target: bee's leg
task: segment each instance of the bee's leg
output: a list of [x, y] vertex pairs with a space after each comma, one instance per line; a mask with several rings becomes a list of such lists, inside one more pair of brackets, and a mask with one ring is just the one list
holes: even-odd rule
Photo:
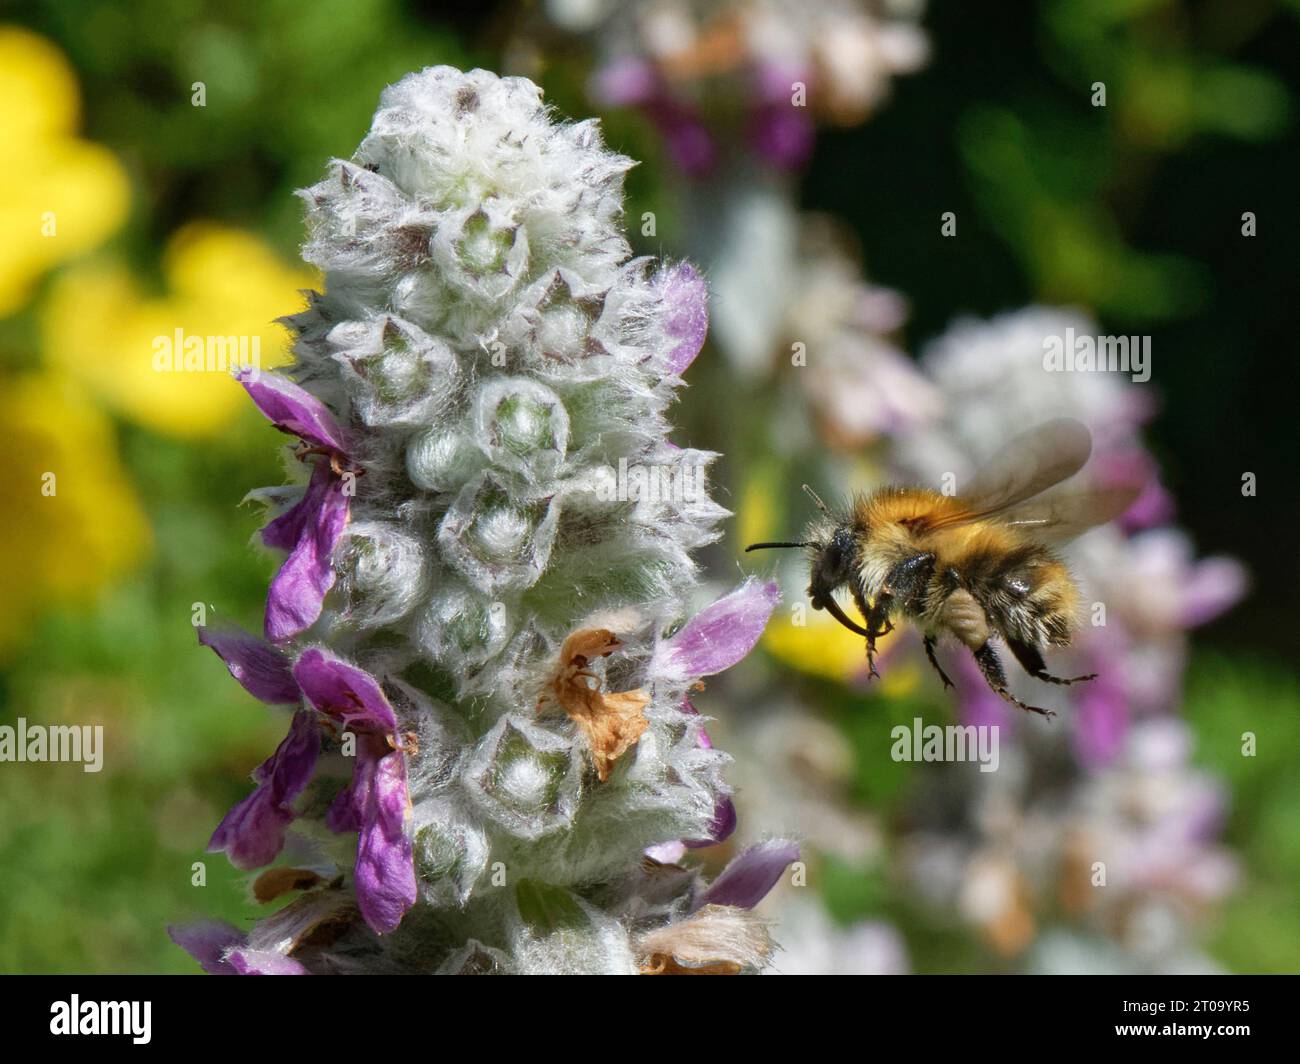
[[945, 689], [954, 687], [953, 683], [942, 668], [937, 660], [934, 650], [936, 643], [936, 638], [932, 635], [925, 635], [924, 640], [925, 652], [930, 663], [939, 676]]
[[1056, 677], [1047, 673], [1044, 661], [1040, 651], [1032, 645], [1009, 639], [1007, 643], [1022, 668], [1031, 676], [1042, 681], [1062, 685], [1067, 685], [1096, 678], [1096, 673], [1069, 678]]
[[855, 581], [852, 589], [856, 603], [866, 622], [867, 634], [866, 650], [869, 670], [868, 678], [881, 678], [874, 661], [876, 639], [892, 631], [894, 627], [888, 616], [892, 605], [892, 597], [886, 592], [879, 593], [874, 602], [869, 602], [860, 584]]
[[1000, 661], [991, 643], [986, 642], [977, 650], [972, 652], [989, 687], [1002, 699], [1027, 711], [1036, 713], [1049, 718], [1055, 716], [1055, 712], [1026, 704], [1017, 699], [1007, 690], [1005, 674]]

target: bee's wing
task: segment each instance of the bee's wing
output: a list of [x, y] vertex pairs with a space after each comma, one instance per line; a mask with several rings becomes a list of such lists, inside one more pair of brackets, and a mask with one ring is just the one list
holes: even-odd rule
[[1091, 528], [1103, 524], [1120, 516], [1135, 502], [1142, 490], [1141, 485], [1129, 485], [1072, 490], [1067, 488], [1042, 494], [1004, 512], [1001, 518], [1004, 522], [1030, 534], [1035, 539], [1049, 543], [1063, 543]]
[[1091, 436], [1085, 425], [1072, 418], [1056, 418], [1014, 437], [981, 468], [966, 491], [959, 492], [966, 508], [942, 519], [935, 527], [967, 523], [1001, 514], [1030, 500], [1076, 473], [1084, 466], [1091, 452]]

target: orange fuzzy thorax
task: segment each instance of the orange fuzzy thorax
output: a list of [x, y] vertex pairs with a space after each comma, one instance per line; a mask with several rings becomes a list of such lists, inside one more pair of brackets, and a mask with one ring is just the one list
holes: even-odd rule
[[[1066, 645], [1077, 618], [1078, 591], [1066, 566], [1049, 549], [1024, 532], [993, 517], [959, 522], [971, 509], [963, 499], [920, 488], [885, 488], [855, 500], [852, 525], [858, 541], [861, 577], [868, 597], [873, 599], [885, 587], [893, 567], [918, 553], [935, 553], [935, 574], [921, 621], [937, 620], [943, 577], [952, 570], [961, 576], [963, 585], [976, 591], [995, 624], [1032, 643]], [[1009, 574], [1030, 573], [1028, 593], [1013, 599], [1002, 584]]]

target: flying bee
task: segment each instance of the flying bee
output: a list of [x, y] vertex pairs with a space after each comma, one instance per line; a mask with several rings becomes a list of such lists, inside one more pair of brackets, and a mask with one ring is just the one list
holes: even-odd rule
[[[1073, 487], [1062, 483], [1082, 469], [1091, 452], [1091, 436], [1082, 422], [1064, 418], [1049, 421], [1014, 438], [979, 471], [964, 494], [952, 497], [920, 487], [886, 487], [854, 499], [847, 514], [835, 514], [807, 485], [803, 486], [825, 517], [809, 526], [804, 542], [763, 542], [745, 548], [807, 548], [811, 565], [810, 598], [813, 609], [826, 609], [840, 624], [865, 638], [869, 675], [876, 678], [875, 641], [894, 629], [894, 618], [910, 620], [922, 631], [927, 658], [946, 688], [953, 686], [934, 655], [937, 637], [949, 634], [971, 651], [989, 687], [1003, 699], [1023, 709], [1048, 716], [1053, 713], [1020, 701], [1008, 692], [1006, 674], [991, 639], [1001, 638], [1026, 673], [1047, 683], [1070, 684], [1094, 678], [1095, 674], [1066, 678], [1049, 675], [1042, 653], [1047, 647], [1067, 647], [1077, 623], [1078, 591], [1070, 572], [1052, 548], [1125, 512], [1137, 496], [1138, 487]], [[847, 586], [865, 623], [852, 621], [834, 597], [836, 590]]]

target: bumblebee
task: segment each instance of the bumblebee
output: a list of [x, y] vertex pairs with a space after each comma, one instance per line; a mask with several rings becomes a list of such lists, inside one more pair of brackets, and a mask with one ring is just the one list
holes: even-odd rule
[[[840, 624], [865, 638], [869, 675], [876, 678], [875, 641], [894, 629], [896, 619], [910, 621], [921, 631], [928, 660], [946, 688], [954, 686], [934, 655], [938, 636], [950, 635], [970, 650], [988, 686], [1004, 700], [1030, 712], [1052, 717], [1052, 712], [1021, 702], [1008, 691], [1005, 671], [993, 644], [999, 638], [1029, 675], [1056, 685], [1092, 680], [1095, 674], [1065, 678], [1049, 674], [1042, 654], [1047, 647], [1067, 647], [1078, 624], [1078, 589], [1067, 567], [1052, 548], [1125, 512], [1137, 497], [1138, 486], [1078, 487], [1063, 483], [1084, 468], [1091, 451], [1091, 437], [1083, 423], [1065, 418], [1051, 420], [1014, 438], [983, 467], [963, 493], [951, 496], [921, 487], [888, 487], [854, 498], [847, 514], [835, 514], [807, 485], [803, 486], [824, 516], [810, 526], [803, 542], [763, 542], [745, 549], [806, 548], [812, 574], [808, 591], [813, 609], [826, 609]], [[833, 596], [846, 585], [865, 623], [852, 621]]]

